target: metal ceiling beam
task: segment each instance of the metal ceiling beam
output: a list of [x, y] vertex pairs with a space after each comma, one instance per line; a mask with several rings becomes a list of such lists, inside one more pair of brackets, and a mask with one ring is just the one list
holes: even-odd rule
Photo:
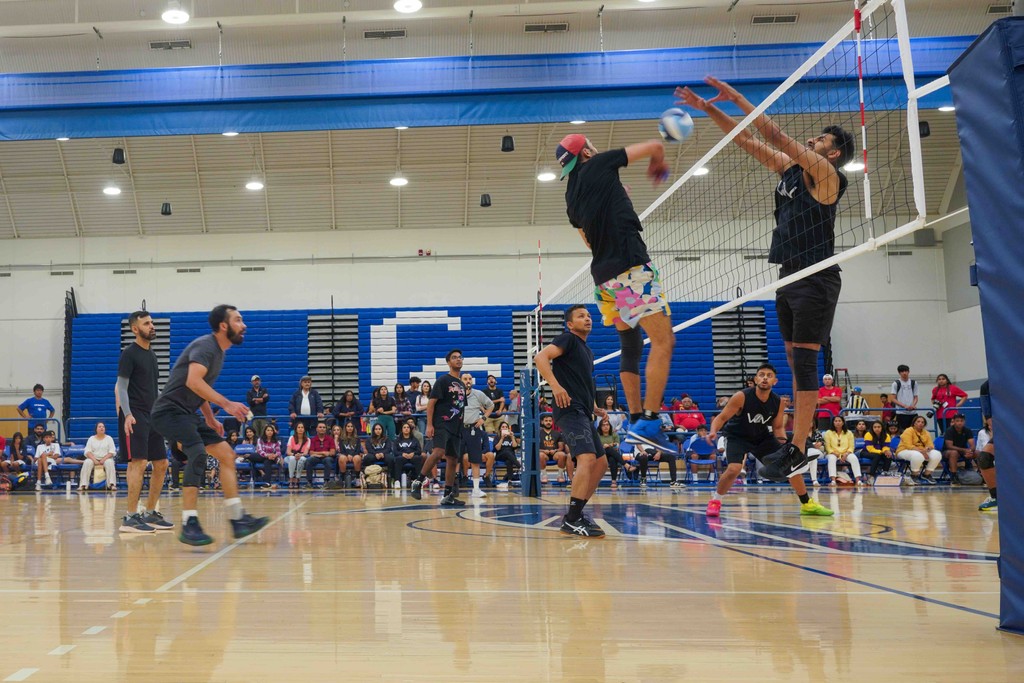
[[8, 196], [5, 182], [1, 172], [0, 174], [0, 192], [2, 192], [11, 225], [14, 238], [18, 238], [19, 234], [17, 229], [11, 204]]
[[62, 143], [58, 141], [56, 144], [66, 189], [68, 194], [69, 201], [75, 228], [76, 237], [81, 237], [83, 232], [74, 196], [70, 184], [67, 168], [62, 149]]
[[269, 209], [269, 190], [270, 184], [265, 160], [263, 140], [263, 133], [257, 133], [258, 140], [260, 167], [262, 174], [262, 181], [264, 185], [262, 190], [264, 197], [264, 201], [266, 216], [266, 229], [268, 232], [272, 231], [271, 216]]
[[134, 178], [131, 165], [129, 149], [127, 142], [127, 138], [123, 138], [125, 157], [125, 161], [127, 168], [134, 206], [138, 224], [139, 235], [144, 236], [144, 232], [138, 200], [134, 182]]
[[337, 230], [337, 222], [335, 198], [335, 186], [333, 148], [333, 140], [331, 130], [327, 130], [327, 142], [329, 166], [329, 175], [331, 210], [331, 230]]
[[206, 220], [203, 193], [203, 189], [196, 148], [194, 135], [189, 135], [196, 180], [196, 184], [198, 195], [198, 199], [202, 228], [202, 233], [207, 233], [208, 229]]

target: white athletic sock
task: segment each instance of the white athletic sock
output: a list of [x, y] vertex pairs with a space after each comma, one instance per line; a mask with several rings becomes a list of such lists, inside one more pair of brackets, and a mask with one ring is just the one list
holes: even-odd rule
[[480, 488], [482, 481], [480, 478], [473, 478], [472, 482], [473, 484], [474, 489], [480, 489]]
[[722, 494], [720, 494], [716, 491], [712, 492], [712, 500], [721, 501], [723, 498]]
[[191, 517], [198, 518], [198, 514], [196, 510], [182, 510], [182, 522], [186, 524]]
[[241, 519], [244, 513], [242, 506], [241, 499], [236, 497], [231, 499], [225, 499], [225, 503], [229, 519], [234, 520]]
[[137, 512], [144, 515], [148, 512], [147, 511], [145, 504], [140, 501], [137, 506]]

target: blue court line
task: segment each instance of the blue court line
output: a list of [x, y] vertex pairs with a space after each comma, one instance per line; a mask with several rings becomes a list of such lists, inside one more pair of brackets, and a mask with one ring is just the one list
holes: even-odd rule
[[947, 607], [998, 620], [998, 615], [948, 602], [869, 582], [841, 575], [825, 570], [765, 556], [752, 552], [732, 547], [721, 544], [720, 548], [752, 557], [817, 574], [826, 577], [848, 582], [862, 586], [925, 602]]

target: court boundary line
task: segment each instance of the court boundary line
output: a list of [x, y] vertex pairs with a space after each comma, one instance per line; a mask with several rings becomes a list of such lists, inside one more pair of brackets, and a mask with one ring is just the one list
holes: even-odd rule
[[[256, 533], [239, 539], [206, 558], [201, 562], [152, 591], [158, 593], [164, 593], [192, 577], [243, 544], [260, 535]], [[274, 525], [295, 513], [310, 502], [314, 498], [307, 498], [303, 502], [287, 511], [270, 522], [262, 529], [264, 530]]]

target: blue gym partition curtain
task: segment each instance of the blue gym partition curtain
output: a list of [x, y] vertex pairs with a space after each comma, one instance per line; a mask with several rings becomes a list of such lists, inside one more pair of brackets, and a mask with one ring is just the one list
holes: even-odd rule
[[1024, 493], [1024, 450], [1014, 433], [1024, 421], [1024, 397], [1019, 390], [1020, 349], [1024, 347], [1024, 318], [1019, 300], [1024, 289], [1024, 99], [1024, 17], [997, 20], [950, 69], [949, 73], [957, 119], [974, 240], [991, 391], [994, 428], [1000, 435], [997, 460], [999, 500], [1001, 598], [1000, 629], [1024, 635]]

